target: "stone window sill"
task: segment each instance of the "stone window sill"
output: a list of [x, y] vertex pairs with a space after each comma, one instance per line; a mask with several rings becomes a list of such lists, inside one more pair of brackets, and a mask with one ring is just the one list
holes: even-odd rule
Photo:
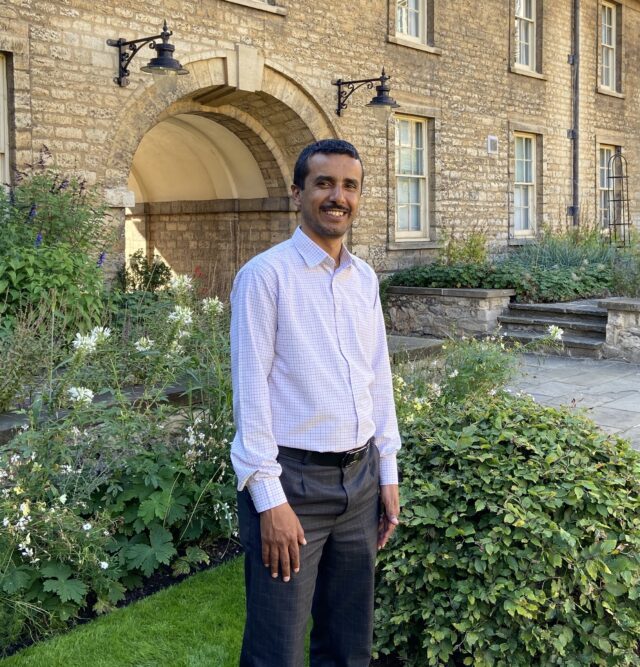
[[510, 67], [510, 71], [515, 74], [526, 76], [528, 77], [546, 81], [547, 80], [546, 76], [536, 71], [522, 67], [516, 64], [512, 64]]
[[536, 242], [536, 237], [532, 235], [530, 236], [524, 236], [512, 238], [508, 238], [508, 246], [521, 246]]
[[265, 2], [261, 2], [258, 0], [223, 0], [230, 3], [244, 6], [263, 11], [284, 16], [287, 14], [287, 9], [283, 7], [268, 4]]
[[426, 44], [399, 36], [395, 35], [388, 35], [388, 42], [414, 49], [437, 55], [442, 55], [442, 49]]
[[603, 86], [598, 86], [596, 90], [600, 94], [621, 99], [624, 99], [625, 95], [612, 89], [601, 87]]
[[408, 240], [389, 241], [387, 244], [387, 250], [409, 250], [432, 249], [438, 249], [444, 247], [444, 243], [437, 241], [426, 240], [406, 239]]

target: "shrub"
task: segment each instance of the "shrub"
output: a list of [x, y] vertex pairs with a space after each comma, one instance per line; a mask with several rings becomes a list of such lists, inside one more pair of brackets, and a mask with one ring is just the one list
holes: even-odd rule
[[[228, 314], [217, 298], [195, 302], [189, 280], [177, 280], [171, 291], [151, 300], [140, 316], [112, 317], [109, 327], [95, 327], [88, 333], [77, 333], [72, 346], [52, 351], [51, 358], [64, 360], [42, 374], [28, 413], [31, 426], [0, 448], [0, 573], [0, 616], [6, 629], [0, 647], [26, 636], [40, 637], [60, 629], [88, 609], [98, 613], [110, 610], [126, 591], [160, 569], [184, 575], [209, 558], [205, 549], [212, 540], [235, 533], [235, 489], [228, 460], [229, 444], [233, 431], [228, 346]], [[165, 393], [176, 381], [183, 385], [184, 403], [168, 403]], [[126, 295], [128, 306], [137, 295]]]
[[39, 310], [46, 304], [64, 324], [69, 329], [90, 328], [99, 321], [103, 304], [103, 273], [95, 260], [83, 253], [77, 252], [67, 243], [48, 247], [9, 247], [0, 253], [0, 316], [6, 320], [3, 325], [5, 329], [14, 323], [19, 313], [33, 309]]
[[444, 396], [427, 401], [423, 409], [404, 422], [404, 449], [401, 457], [403, 517], [391, 548], [380, 553], [377, 595], [377, 650], [384, 654], [394, 651], [410, 665], [464, 665], [507, 667], [529, 667], [533, 665], [640, 665], [636, 650], [640, 632], [640, 457], [625, 442], [604, 434], [579, 414], [540, 407], [532, 400], [499, 392], [494, 397], [474, 395], [462, 403], [446, 402]]
[[171, 268], [156, 255], [150, 263], [145, 256], [143, 250], [138, 250], [129, 257], [129, 267], [125, 266], [121, 267], [118, 273], [118, 280], [120, 289], [124, 292], [147, 292], [154, 293], [167, 287], [168, 286], [172, 275]]
[[448, 265], [432, 264], [404, 270], [396, 273], [389, 280], [390, 285], [442, 288], [474, 288], [515, 289], [516, 299], [522, 302], [546, 302], [567, 301], [579, 298], [593, 298], [606, 295], [611, 285], [613, 274], [611, 264], [583, 264], [574, 268], [563, 267], [547, 268], [536, 266], [529, 267], [514, 259], [508, 259], [495, 264], [472, 264]]

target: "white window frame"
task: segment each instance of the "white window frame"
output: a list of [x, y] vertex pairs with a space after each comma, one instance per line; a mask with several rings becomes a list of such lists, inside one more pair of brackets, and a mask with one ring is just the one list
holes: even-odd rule
[[[537, 13], [536, 0], [515, 0], [515, 41], [516, 45], [515, 60], [515, 64], [519, 67], [532, 71], [537, 71], [536, 61], [537, 57], [536, 48], [537, 32], [536, 11]], [[521, 59], [522, 50], [521, 35], [525, 28], [529, 28], [529, 40], [525, 52], [528, 59], [528, 63]], [[528, 16], [525, 10], [527, 1], [530, 3], [530, 11]]]
[[[421, 44], [427, 44], [428, 38], [427, 0], [395, 0], [395, 6], [396, 10], [395, 19], [395, 28], [396, 36], [406, 40], [414, 41]], [[417, 14], [417, 34], [412, 34], [411, 30], [412, 22], [410, 19], [413, 14]], [[415, 7], [410, 6], [415, 3]]]
[[[428, 150], [429, 122], [427, 118], [415, 116], [396, 115], [395, 134], [395, 238], [399, 240], [406, 239], [429, 239], [429, 154]], [[401, 203], [400, 189], [403, 182], [407, 184], [418, 181], [418, 201], [414, 202], [409, 196], [409, 201]], [[411, 214], [407, 216], [407, 229], [400, 229], [400, 220], [404, 207], [409, 211], [414, 207], [418, 208], [419, 229], [411, 229]], [[411, 151], [411, 172], [405, 173], [400, 173], [400, 161], [402, 149]], [[406, 122], [410, 124], [410, 133], [409, 143], [403, 145], [400, 140], [400, 125]], [[416, 147], [417, 126], [421, 126], [422, 142], [422, 147]]]
[[602, 2], [600, 6], [600, 86], [606, 90], [617, 91], [617, 71], [618, 67], [617, 60], [618, 56], [617, 49], [617, 17], [618, 5], [608, 2]]
[[8, 60], [5, 54], [0, 53], [0, 184], [5, 185], [9, 185], [11, 181], [9, 162], [9, 127], [8, 118], [9, 114], [8, 79]]
[[[526, 237], [535, 236], [537, 224], [537, 135], [523, 132], [515, 132], [514, 137], [514, 187], [513, 210], [513, 223], [514, 237]], [[519, 170], [518, 147], [518, 142], [530, 142], [530, 179], [518, 178], [519, 172], [527, 170], [523, 168]], [[519, 192], [527, 192], [528, 203], [527, 207], [518, 205]], [[529, 226], [519, 225], [523, 210], [527, 210], [526, 219]]]

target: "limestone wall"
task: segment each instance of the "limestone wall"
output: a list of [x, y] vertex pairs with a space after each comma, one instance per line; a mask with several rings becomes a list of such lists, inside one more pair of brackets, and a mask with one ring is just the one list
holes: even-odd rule
[[[164, 118], [178, 112], [212, 114], [240, 135], [256, 154], [271, 196], [285, 196], [298, 149], [313, 138], [339, 135], [360, 147], [366, 168], [365, 194], [360, 221], [351, 238], [353, 250], [382, 273], [432, 259], [445, 230], [457, 232], [474, 228], [485, 229], [497, 247], [508, 244], [512, 224], [513, 132], [525, 130], [541, 136], [538, 224], [563, 225], [571, 198], [571, 68], [566, 59], [571, 50], [571, 2], [543, 2], [540, 76], [530, 76], [513, 70], [513, 1], [433, 0], [433, 44], [426, 49], [397, 43], [391, 30], [395, 4], [390, 0], [355, 0], [351, 3], [279, 0], [273, 5], [255, 0], [175, 0], [161, 7], [150, 0], [6, 0], [0, 4], [0, 49], [11, 57], [11, 157], [17, 166], [34, 161], [42, 144], [48, 146], [58, 167], [78, 173], [110, 190], [126, 187], [134, 151], [147, 131]], [[597, 145], [601, 140], [622, 145], [629, 162], [631, 213], [636, 225], [640, 217], [640, 68], [640, 1], [623, 0], [623, 73], [621, 95], [606, 95], [597, 90], [597, 0], [581, 2], [581, 59], [580, 198], [585, 219], [593, 218], [596, 205]], [[391, 76], [392, 94], [402, 106], [398, 111], [430, 119], [431, 234], [428, 240], [394, 241], [394, 119], [382, 123], [366, 106], [371, 93], [358, 90], [342, 117], [335, 116], [336, 92], [333, 79], [377, 77], [383, 65]], [[133, 39], [158, 33], [165, 16], [174, 32], [175, 55], [192, 73], [183, 77], [154, 77], [139, 71], [152, 53], [145, 47], [132, 63], [129, 87], [114, 85], [117, 53], [105, 40], [120, 37]], [[199, 231], [182, 229], [192, 221], [180, 217], [161, 233], [174, 235], [184, 254]], [[272, 216], [258, 244], [249, 235], [246, 247], [258, 248], [281, 235], [285, 223]], [[498, 137], [498, 154], [487, 154], [487, 135]], [[113, 211], [123, 220], [124, 202]], [[197, 252], [214, 252], [204, 244]], [[261, 217], [249, 216], [259, 228]]]

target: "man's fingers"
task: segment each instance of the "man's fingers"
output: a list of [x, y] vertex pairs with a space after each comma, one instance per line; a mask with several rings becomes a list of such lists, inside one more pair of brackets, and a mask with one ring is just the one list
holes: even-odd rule
[[273, 578], [277, 578], [279, 570], [279, 554], [278, 549], [274, 547], [270, 551], [270, 573]]
[[265, 567], [269, 567], [270, 563], [270, 548], [268, 543], [264, 540], [262, 540], [262, 561]]
[[290, 566], [294, 573], [298, 573], [300, 569], [300, 565], [299, 548], [297, 543], [295, 543], [290, 546], [289, 550], [290, 562]]
[[[288, 550], [285, 548], [283, 548], [280, 553], [280, 561], [282, 576], [284, 582], [288, 582], [290, 579], [290, 560]], [[277, 577], [277, 570], [276, 575]]]

